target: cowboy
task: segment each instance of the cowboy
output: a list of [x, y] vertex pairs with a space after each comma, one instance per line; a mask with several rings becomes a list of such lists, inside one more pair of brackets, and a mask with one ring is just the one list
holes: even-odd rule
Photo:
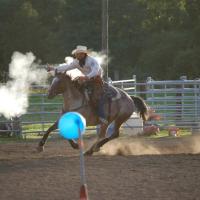
[[[78, 78], [79, 83], [83, 84], [88, 82], [92, 82], [96, 88], [93, 88], [93, 93], [96, 97], [97, 105], [97, 110], [99, 118], [102, 123], [107, 123], [107, 120], [105, 119], [104, 108], [104, 100], [102, 97], [103, 92], [103, 88], [102, 84], [103, 84], [102, 78], [103, 74], [103, 70], [100, 65], [95, 58], [92, 57], [88, 55], [88, 51], [86, 46], [83, 46], [79, 45], [72, 51], [72, 55], [76, 58], [69, 64], [65, 63], [60, 65], [55, 68], [49, 67], [48, 69], [49, 71], [53, 70], [57, 70], [57, 72], [65, 72], [69, 70], [77, 68], [78, 69], [82, 72], [83, 76], [76, 77]], [[99, 82], [99, 84], [96, 84], [95, 81]]]

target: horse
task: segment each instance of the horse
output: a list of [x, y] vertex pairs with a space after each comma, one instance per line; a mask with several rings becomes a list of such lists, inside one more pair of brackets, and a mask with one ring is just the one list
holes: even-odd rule
[[[48, 90], [47, 97], [51, 99], [62, 93], [64, 101], [62, 110], [61, 114], [58, 119], [45, 133], [38, 146], [39, 151], [44, 151], [44, 146], [50, 132], [58, 128], [58, 122], [60, 117], [66, 112], [75, 111], [79, 113], [85, 117], [87, 126], [99, 126], [99, 129], [97, 139], [93, 145], [87, 150], [86, 149], [85, 155], [91, 155], [95, 152], [99, 151], [102, 146], [109, 141], [118, 137], [119, 137], [119, 130], [121, 126], [125, 121], [129, 119], [133, 112], [138, 113], [141, 119], [146, 122], [148, 115], [148, 111], [147, 106], [145, 102], [142, 98], [128, 95], [126, 92], [118, 88], [116, 88], [105, 82], [104, 83], [107, 87], [109, 91], [116, 91], [115, 96], [112, 96], [109, 101], [106, 101], [104, 105], [104, 110], [105, 116], [108, 116], [108, 123], [100, 123], [100, 120], [95, 108], [92, 104], [90, 104], [84, 93], [80, 89], [79, 84], [68, 75], [65, 73], [56, 73]], [[78, 143], [74, 140], [69, 140], [69, 142], [74, 149], [78, 149]], [[112, 124], [112, 132], [107, 136], [106, 132]]]

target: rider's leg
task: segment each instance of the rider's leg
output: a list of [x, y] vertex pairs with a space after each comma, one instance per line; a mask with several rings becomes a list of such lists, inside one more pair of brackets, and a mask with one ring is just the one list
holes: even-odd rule
[[101, 95], [98, 102], [97, 113], [99, 117], [101, 123], [107, 124], [108, 122], [106, 118], [105, 111], [104, 112], [105, 99], [105, 95]]
[[92, 92], [92, 87], [90, 82], [88, 81], [89, 82], [85, 82], [83, 85], [83, 89], [84, 95], [87, 101], [90, 101]]

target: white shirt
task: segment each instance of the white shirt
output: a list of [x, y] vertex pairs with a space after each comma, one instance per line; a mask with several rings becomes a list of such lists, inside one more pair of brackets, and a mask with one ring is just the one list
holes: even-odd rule
[[91, 78], [97, 76], [103, 76], [103, 71], [100, 65], [97, 61], [97, 60], [90, 56], [87, 56], [85, 62], [84, 66], [82, 68], [79, 64], [79, 63], [78, 59], [74, 59], [70, 64], [60, 64], [60, 65], [56, 67], [56, 69], [58, 72], [62, 72], [77, 68], [78, 69], [86, 76], [89, 78]]

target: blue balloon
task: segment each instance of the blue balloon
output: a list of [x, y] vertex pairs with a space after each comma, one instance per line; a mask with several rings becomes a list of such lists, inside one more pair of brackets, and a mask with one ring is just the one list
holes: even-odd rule
[[78, 139], [79, 137], [79, 130], [81, 134], [83, 134], [85, 130], [86, 126], [86, 121], [84, 117], [80, 114], [76, 112], [68, 112], [61, 116], [60, 120], [59, 118], [58, 126], [60, 135], [64, 137], [66, 139]]

